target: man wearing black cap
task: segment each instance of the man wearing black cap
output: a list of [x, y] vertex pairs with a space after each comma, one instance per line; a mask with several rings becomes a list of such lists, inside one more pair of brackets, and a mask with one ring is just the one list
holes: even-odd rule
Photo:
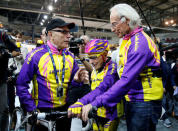
[[[33, 51], [28, 54], [20, 73], [17, 80], [17, 94], [19, 97], [21, 102], [24, 106], [27, 111], [32, 113], [38, 109], [41, 112], [65, 111], [67, 111], [68, 106], [67, 99], [68, 99], [67, 94], [70, 85], [75, 86], [76, 83], [73, 80], [74, 74], [78, 71], [78, 66], [71, 52], [66, 49], [68, 46], [69, 40], [71, 36], [69, 31], [75, 28], [75, 23], [67, 23], [61, 19], [57, 18], [59, 19], [54, 19], [50, 21], [46, 28], [47, 42], [48, 43], [34, 49]], [[59, 130], [58, 127], [66, 131], [70, 130], [70, 119], [65, 118], [57, 122], [57, 130]], [[34, 85], [31, 96], [28, 90], [29, 88], [28, 83], [33, 79]]]

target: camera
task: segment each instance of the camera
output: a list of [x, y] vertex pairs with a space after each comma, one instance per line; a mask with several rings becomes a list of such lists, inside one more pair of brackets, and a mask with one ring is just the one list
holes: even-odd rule
[[7, 80], [10, 82], [14, 82], [15, 84], [18, 74], [19, 73], [15, 73], [15, 71], [17, 68], [15, 64], [14, 64], [10, 65], [10, 67], [8, 69], [8, 77], [12, 79]]
[[69, 46], [69, 52], [70, 50], [73, 54], [74, 52], [74, 55], [78, 55], [79, 53], [79, 46], [77, 45], [81, 45], [84, 44], [84, 40], [79, 38], [74, 38], [74, 37], [70, 39], [69, 44], [70, 48]]
[[0, 45], [0, 58], [11, 58], [11, 54], [9, 52], [3, 45]]

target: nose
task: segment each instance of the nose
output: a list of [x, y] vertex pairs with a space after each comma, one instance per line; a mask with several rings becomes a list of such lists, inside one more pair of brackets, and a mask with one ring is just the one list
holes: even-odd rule
[[111, 31], [114, 32], [115, 32], [115, 28], [113, 27], [111, 27]]
[[70, 31], [67, 35], [67, 38], [71, 38], [72, 36], [70, 33]]

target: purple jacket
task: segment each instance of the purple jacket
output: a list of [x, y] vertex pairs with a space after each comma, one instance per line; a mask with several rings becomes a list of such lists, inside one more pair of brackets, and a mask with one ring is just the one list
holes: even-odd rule
[[[65, 66], [64, 83], [61, 82], [62, 77], [63, 61], [63, 57], [61, 53], [48, 41], [48, 44], [52, 52], [55, 63], [58, 76], [59, 80], [59, 85], [56, 82], [56, 80], [53, 66], [47, 47], [47, 45], [43, 45], [39, 47], [34, 49], [33, 51], [28, 54], [26, 59], [21, 70], [17, 80], [17, 95], [19, 96], [21, 103], [25, 105], [26, 110], [30, 112], [37, 108], [54, 108], [63, 106], [66, 104], [68, 87], [78, 69], [78, 66], [75, 60], [73, 55], [68, 51], [64, 49], [65, 62]], [[63, 96], [58, 98], [57, 93], [57, 89], [60, 85], [63, 89]], [[33, 85], [32, 93], [31, 95], [28, 91], [29, 87], [28, 83], [32, 80], [33, 80]]]

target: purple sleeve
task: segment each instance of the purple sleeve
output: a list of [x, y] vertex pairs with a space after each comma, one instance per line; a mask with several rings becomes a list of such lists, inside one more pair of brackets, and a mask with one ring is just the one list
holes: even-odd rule
[[70, 81], [71, 79], [71, 84], [73, 85], [74, 83], [75, 87], [77, 83], [73, 80], [74, 77], [79, 68], [77, 63], [75, 59], [74, 58], [74, 63], [72, 71], [71, 77]]
[[30, 61], [30, 55], [28, 55], [23, 65], [19, 75], [16, 82], [17, 95], [19, 96], [20, 100], [20, 102], [24, 105], [26, 110], [29, 112], [33, 111], [36, 107], [36, 106], [33, 99], [32, 98], [32, 97], [28, 90], [30, 88], [29, 85], [28, 85], [33, 78], [33, 76], [35, 71], [35, 67], [34, 58], [33, 60], [34, 56]]
[[[123, 73], [122, 74], [120, 80], [119, 80], [106, 92], [102, 95], [98, 96], [91, 104], [92, 104], [92, 106], [100, 107], [103, 106], [108, 107], [112, 107], [116, 105], [127, 93], [129, 90], [129, 88], [132, 83], [137, 77], [143, 69], [145, 67], [149, 50], [147, 47], [146, 49], [143, 45], [142, 48], [140, 45], [137, 51], [134, 51], [134, 47], [131, 47], [131, 45], [128, 51], [127, 61], [124, 67]], [[145, 45], [147, 44], [145, 43], [144, 43]]]
[[96, 86], [96, 89], [92, 91], [80, 99], [79, 102], [83, 103], [85, 105], [95, 100], [96, 97], [102, 94], [108, 90], [119, 78], [117, 72], [117, 67], [115, 63], [113, 63], [109, 65], [107, 73], [103, 80], [97, 88]]

